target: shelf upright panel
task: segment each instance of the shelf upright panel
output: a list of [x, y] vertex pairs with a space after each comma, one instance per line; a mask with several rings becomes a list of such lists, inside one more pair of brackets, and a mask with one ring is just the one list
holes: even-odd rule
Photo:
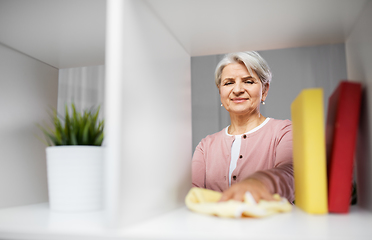
[[[108, 126], [107, 140], [108, 156], [108, 165], [106, 174], [110, 185], [106, 189], [111, 189], [108, 198], [108, 204], [114, 206], [108, 211], [110, 216], [122, 226], [138, 222], [183, 206], [185, 197], [191, 185], [191, 87], [190, 56], [149, 7], [145, 1], [133, 0], [115, 1], [108, 1], [107, 54], [107, 84], [109, 85], [107, 94]], [[113, 211], [118, 211], [117, 216]]]
[[121, 222], [121, 189], [122, 145], [122, 122], [123, 122], [121, 110], [123, 105], [122, 93], [121, 91], [123, 83], [122, 79], [124, 74], [122, 64], [124, 55], [122, 54], [123, 50], [124, 32], [123, 24], [124, 15], [123, 10], [125, 1], [109, 1], [107, 2], [106, 41], [106, 48], [105, 95], [105, 143], [105, 167], [104, 171], [105, 181], [105, 188], [104, 201], [105, 205], [106, 219], [108, 226], [115, 228], [120, 226]]

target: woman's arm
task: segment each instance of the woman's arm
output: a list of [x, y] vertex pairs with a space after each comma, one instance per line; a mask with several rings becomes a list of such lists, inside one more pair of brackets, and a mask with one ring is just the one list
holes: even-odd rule
[[193, 156], [192, 163], [192, 186], [195, 187], [205, 188], [206, 186], [205, 182], [206, 166], [204, 156], [204, 154], [203, 145], [201, 141], [196, 148], [196, 149]]
[[292, 163], [283, 163], [276, 167], [263, 171], [259, 171], [253, 174], [249, 178], [255, 179], [259, 181], [266, 187], [267, 191], [271, 194], [277, 193], [281, 196], [287, 198], [291, 203], [294, 199], [294, 186], [293, 167]]

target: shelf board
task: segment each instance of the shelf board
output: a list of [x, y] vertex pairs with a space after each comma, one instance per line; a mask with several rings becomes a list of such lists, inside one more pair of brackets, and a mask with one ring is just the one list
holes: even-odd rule
[[119, 229], [110, 229], [105, 224], [105, 215], [103, 211], [79, 213], [66, 213], [50, 211], [47, 203], [3, 209], [0, 210], [0, 239], [100, 239], [223, 239], [243, 239], [251, 237], [257, 239], [369, 239], [372, 234], [372, 214], [353, 205], [349, 214], [309, 215], [295, 207], [292, 212], [280, 214], [262, 219], [245, 218], [241, 219], [226, 219], [194, 213], [184, 207], [146, 221]]

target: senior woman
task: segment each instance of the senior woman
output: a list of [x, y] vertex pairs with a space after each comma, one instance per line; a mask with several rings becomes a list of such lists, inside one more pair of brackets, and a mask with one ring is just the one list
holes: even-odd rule
[[231, 199], [242, 201], [245, 193], [249, 191], [256, 201], [263, 200], [273, 200], [272, 194], [277, 193], [292, 202], [294, 198], [294, 186], [292, 158], [292, 143], [291, 120], [280, 120], [264, 117], [260, 112], [260, 104], [264, 104], [267, 96], [272, 75], [269, 67], [264, 59], [256, 52], [239, 52], [226, 55], [216, 67], [215, 76], [215, 82], [220, 94], [221, 104], [230, 114], [231, 125], [221, 131], [203, 138], [197, 146], [192, 159], [192, 186], [223, 192], [221, 202]]

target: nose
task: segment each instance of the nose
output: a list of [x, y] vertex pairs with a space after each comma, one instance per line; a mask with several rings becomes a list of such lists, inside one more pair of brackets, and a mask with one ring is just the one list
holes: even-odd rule
[[238, 95], [244, 92], [244, 90], [243, 85], [241, 81], [240, 81], [236, 83], [233, 89], [234, 94]]

